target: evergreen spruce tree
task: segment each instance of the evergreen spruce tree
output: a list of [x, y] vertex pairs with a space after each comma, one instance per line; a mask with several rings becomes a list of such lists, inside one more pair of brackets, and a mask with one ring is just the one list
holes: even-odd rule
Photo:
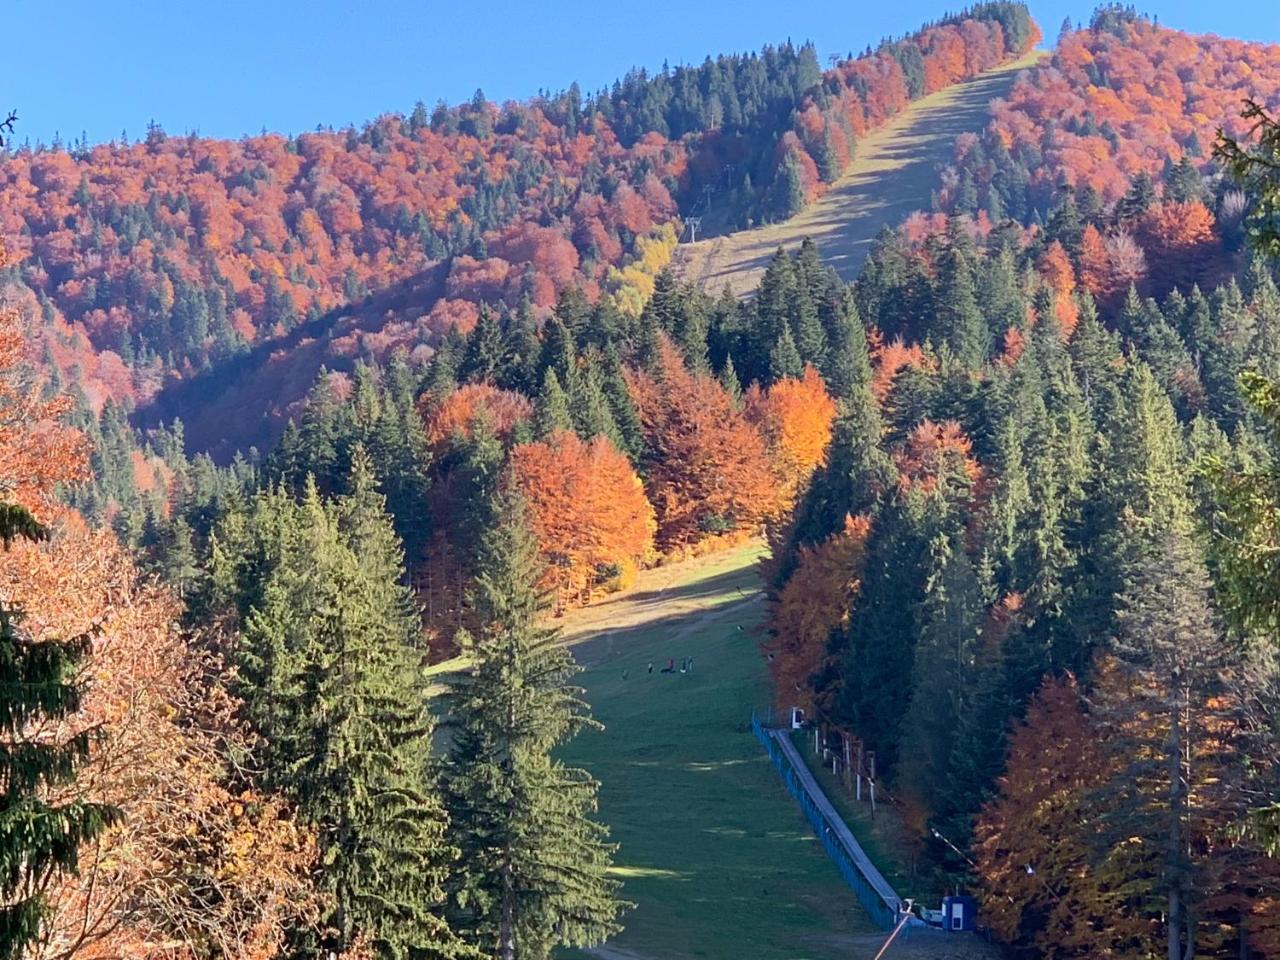
[[260, 496], [250, 535], [257, 558], [242, 569], [236, 606], [244, 609], [241, 635], [233, 653], [248, 714], [261, 735], [268, 783], [292, 798], [301, 816], [316, 829], [321, 849], [321, 881], [333, 900], [318, 949], [341, 951], [364, 939], [386, 960], [463, 956], [469, 952], [443, 921], [444, 883], [457, 852], [445, 841], [445, 812], [430, 772], [431, 722], [418, 652], [420, 622], [404, 577], [403, 556], [364, 451], [357, 448], [349, 497], [328, 505], [309, 481], [301, 505], [278, 493]]
[[807, 293], [800, 296], [796, 305], [794, 326], [797, 349], [804, 364], [811, 364], [820, 369], [826, 364], [828, 345], [826, 333], [820, 320], [817, 306]]
[[498, 378], [498, 385], [503, 388], [519, 391], [531, 396], [539, 386], [538, 373], [541, 348], [531, 302], [525, 296], [513, 316], [509, 317], [505, 330], [502, 351], [502, 362]]
[[[455, 485], [462, 508], [461, 515], [455, 518], [452, 530], [455, 547], [463, 558], [466, 570], [473, 570], [481, 549], [483, 536], [494, 522], [493, 505], [505, 456], [503, 445], [486, 414], [473, 420], [471, 436], [457, 444], [452, 452], [456, 459], [450, 479]], [[566, 414], [564, 429], [573, 429]]]
[[1249, 307], [1254, 319], [1253, 340], [1249, 347], [1248, 354], [1262, 376], [1272, 380], [1280, 379], [1280, 292], [1266, 264], [1256, 259], [1251, 266], [1249, 274]]
[[683, 354], [690, 370], [699, 373], [709, 373], [711, 368], [708, 353], [708, 338], [709, 326], [707, 314], [703, 306], [690, 295], [685, 298], [677, 323], [675, 339]]
[[817, 246], [811, 238], [805, 237], [793, 258], [793, 268], [798, 288], [815, 303], [821, 298], [830, 278], [829, 269], [823, 265]]
[[923, 571], [929, 539], [923, 500], [914, 491], [901, 501], [887, 506], [878, 513], [868, 543], [863, 586], [847, 627], [832, 639], [833, 654], [838, 657], [839, 675], [830, 679], [826, 688], [819, 692], [829, 700], [828, 713], [848, 723], [875, 750], [884, 769], [892, 769], [897, 761], [902, 719], [909, 707], [917, 630], [914, 611], [923, 594]]
[[458, 373], [459, 379], [463, 381], [492, 383], [496, 381], [502, 368], [504, 347], [502, 332], [497, 318], [487, 305], [482, 305], [476, 325], [468, 336]]
[[574, 430], [574, 422], [570, 412], [569, 399], [560, 384], [555, 368], [549, 367], [544, 371], [542, 388], [537, 398], [533, 426], [533, 433], [536, 438], [542, 439], [559, 430]]
[[884, 430], [879, 404], [871, 390], [872, 371], [865, 333], [858, 318], [856, 307], [850, 301], [845, 314], [846, 320], [830, 361], [833, 371], [830, 383], [838, 407], [825, 463], [815, 473], [795, 512], [788, 555], [793, 554], [795, 545], [813, 545], [839, 529], [846, 516], [871, 512], [881, 493], [892, 486], [896, 475], [892, 462], [882, 445]]
[[664, 269], [655, 278], [653, 292], [646, 304], [641, 315], [641, 325], [673, 335], [677, 330], [683, 314], [683, 294], [672, 270]]
[[1156, 201], [1156, 191], [1150, 175], [1141, 171], [1131, 182], [1130, 188], [1117, 204], [1114, 212], [1117, 223], [1126, 223], [1136, 219], [1148, 210]]
[[545, 371], [553, 370], [560, 385], [565, 391], [570, 391], [578, 374], [575, 344], [570, 331], [558, 317], [554, 316], [545, 323], [543, 333], [544, 338], [539, 363], [539, 379], [545, 385]]
[[742, 396], [742, 389], [731, 356], [727, 356], [718, 378], [721, 385], [736, 408], [741, 402]]
[[755, 297], [750, 306], [752, 316], [746, 334], [745, 348], [734, 359], [740, 376], [746, 384], [756, 381], [767, 382], [772, 374], [771, 357], [787, 326], [796, 295], [796, 283], [791, 259], [780, 246], [773, 256], [762, 278]]
[[552, 756], [553, 749], [592, 723], [580, 691], [568, 682], [578, 668], [555, 632], [537, 625], [543, 604], [536, 587], [540, 574], [537, 546], [526, 524], [526, 507], [513, 485], [504, 484], [495, 507], [496, 521], [483, 538], [474, 603], [483, 626], [477, 636], [460, 636], [460, 645], [474, 666], [453, 681], [453, 719], [456, 731], [448, 763], [448, 797], [452, 837], [462, 854], [452, 883], [453, 923], [468, 941], [499, 960], [548, 960], [557, 946], [592, 946], [619, 930], [618, 883], [607, 876], [613, 850], [604, 827], [589, 817], [596, 807], [596, 785], [585, 772], [568, 768]]
[[576, 431], [583, 439], [589, 440], [597, 436], [604, 436], [620, 450], [624, 449], [624, 439], [614, 418], [604, 386], [602, 368], [598, 357], [593, 357], [577, 381], [577, 390], [568, 399], [570, 416]]
[[780, 335], [769, 356], [769, 381], [772, 383], [784, 378], [800, 378], [803, 374], [803, 362], [789, 324], [784, 324]]
[[1105, 857], [1116, 862], [1133, 902], [1150, 915], [1163, 917], [1170, 959], [1196, 955], [1198, 901], [1207, 887], [1203, 849], [1189, 838], [1197, 828], [1195, 806], [1226, 804], [1239, 777], [1221, 732], [1233, 726], [1227, 684], [1234, 667], [1211, 604], [1211, 586], [1202, 558], [1183, 520], [1162, 523], [1131, 566], [1120, 601], [1112, 652], [1124, 682], [1110, 684], [1096, 699], [1095, 711], [1103, 722], [1107, 747], [1118, 759], [1118, 773], [1093, 799], [1108, 815], [1102, 819]]
[[984, 615], [984, 597], [978, 574], [964, 549], [964, 525], [950, 516], [944, 524], [951, 529], [939, 530], [930, 541], [922, 596], [915, 610], [917, 638], [914, 649], [914, 662], [909, 674], [912, 687], [908, 709], [903, 720], [903, 739], [910, 747], [902, 750], [897, 778], [926, 808], [936, 813], [952, 813], [946, 799], [954, 772], [953, 765], [961, 721], [969, 713], [977, 669], [976, 661]]
[[621, 360], [615, 347], [611, 345], [607, 348], [604, 358], [603, 390], [609, 402], [612, 416], [622, 441], [619, 449], [628, 454], [633, 463], [640, 463], [645, 447], [642, 427], [639, 416], [626, 385]]
[[765, 215], [768, 222], [779, 222], [801, 211], [805, 203], [804, 187], [799, 165], [794, 156], [788, 155], [778, 168], [765, 198]]
[[937, 313], [935, 329], [940, 342], [945, 343], [966, 366], [972, 369], [981, 365], [986, 358], [990, 339], [990, 331], [977, 302], [969, 250], [971, 245], [958, 222], [953, 221], [949, 228], [948, 241], [942, 253], [937, 286], [934, 296]]
[[1118, 403], [1108, 411], [1089, 455], [1098, 466], [1082, 495], [1080, 515], [1068, 532], [1067, 548], [1076, 559], [1066, 578], [1064, 613], [1052, 656], [1055, 666], [1086, 675], [1094, 651], [1115, 632], [1116, 597], [1120, 594], [1128, 571], [1159, 532], [1183, 525], [1191, 514], [1180, 430], [1172, 405], [1148, 368], [1137, 362], [1128, 374]]
[[[86, 732], [61, 741], [32, 732], [43, 726], [52, 727], [78, 712], [82, 690], [75, 682], [75, 670], [89, 650], [93, 637], [85, 635], [65, 640], [35, 640], [21, 631], [22, 610], [0, 597], [0, 867], [0, 957], [18, 959], [38, 940], [46, 913], [45, 890], [57, 875], [76, 871], [78, 850], [119, 819], [117, 811], [109, 806], [76, 800], [60, 802], [48, 798], [51, 791], [64, 790], [75, 782], [78, 769], [90, 753], [90, 735]], [[6, 551], [15, 539], [42, 540], [48, 533], [24, 508], [0, 500], [0, 551]]]
[[458, 384], [458, 373], [466, 351], [466, 340], [455, 326], [451, 326], [432, 357], [425, 384], [427, 391], [437, 396], [443, 397], [452, 391]]

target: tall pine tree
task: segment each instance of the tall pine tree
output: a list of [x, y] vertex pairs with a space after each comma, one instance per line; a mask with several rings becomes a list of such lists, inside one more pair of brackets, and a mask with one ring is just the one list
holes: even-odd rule
[[474, 602], [483, 626], [477, 636], [462, 635], [460, 645], [473, 667], [453, 680], [453, 719], [456, 731], [449, 759], [448, 799], [452, 839], [462, 853], [452, 887], [453, 921], [458, 931], [487, 954], [505, 960], [547, 960], [558, 945], [589, 947], [620, 930], [618, 884], [607, 876], [613, 851], [605, 827], [590, 818], [596, 807], [597, 784], [583, 771], [568, 768], [552, 757], [552, 749], [592, 723], [579, 690], [568, 682], [579, 668], [554, 631], [537, 625], [543, 603], [536, 587], [540, 574], [537, 545], [527, 526], [526, 506], [512, 484], [505, 484], [498, 494], [496, 521], [483, 536]]

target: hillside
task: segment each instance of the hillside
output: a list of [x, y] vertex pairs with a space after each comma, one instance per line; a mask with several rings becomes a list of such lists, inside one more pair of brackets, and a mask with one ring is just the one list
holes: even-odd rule
[[783, 222], [680, 245], [675, 254], [674, 267], [683, 280], [695, 282], [715, 294], [727, 285], [738, 297], [755, 288], [778, 247], [792, 248], [808, 237], [816, 243], [824, 263], [834, 267], [843, 281], [855, 281], [875, 238], [883, 228], [896, 228], [908, 214], [927, 207], [939, 184], [938, 172], [953, 158], [956, 138], [963, 133], [981, 131], [989, 120], [991, 100], [1007, 96], [1021, 72], [1039, 63], [1047, 55], [1037, 52], [914, 102], [886, 125], [858, 141], [856, 155], [846, 172], [806, 209]]
[[350, 373], [355, 357], [385, 359], [402, 350], [420, 367], [451, 332], [467, 335], [484, 304], [504, 312], [524, 307], [541, 321], [568, 289], [634, 316], [670, 255], [672, 232], [709, 183], [719, 184], [736, 218], [785, 218], [841, 172], [854, 144], [915, 100], [1021, 55], [1040, 36], [1022, 4], [988, 2], [821, 70], [811, 46], [781, 45], [650, 76], [634, 71], [608, 91], [584, 98], [578, 88], [501, 105], [484, 100], [380, 117], [358, 129], [266, 134], [237, 141], [171, 135], [153, 126], [141, 142], [51, 144], [9, 152], [0, 171], [0, 229], [15, 258], [5, 277], [9, 300], [20, 306], [41, 346], [30, 351], [74, 383], [96, 413], [108, 401], [138, 409], [140, 425], [183, 417], [192, 447], [220, 454], [272, 443], [322, 366]]

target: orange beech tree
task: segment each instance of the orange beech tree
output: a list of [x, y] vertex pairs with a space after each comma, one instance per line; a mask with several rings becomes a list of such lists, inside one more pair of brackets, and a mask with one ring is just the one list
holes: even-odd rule
[[1089, 716], [1075, 680], [1069, 676], [1048, 681], [1031, 700], [1024, 720], [1010, 736], [1006, 773], [998, 781], [999, 795], [984, 807], [975, 826], [974, 850], [983, 898], [983, 919], [1000, 939], [1031, 955], [1049, 958], [1088, 957], [1127, 949], [1151, 934], [1149, 925], [1125, 910], [1125, 891], [1104, 885], [1093, 865], [1089, 838], [1101, 813], [1090, 800], [1090, 794], [1105, 783], [1114, 767], [1102, 749], [1098, 729]]
[[771, 599], [769, 624], [770, 636], [762, 646], [768, 657], [775, 695], [781, 708], [797, 706], [812, 712], [814, 693], [813, 679], [827, 664], [829, 639], [833, 630], [847, 625], [861, 582], [871, 524], [868, 517], [846, 517], [843, 528], [816, 546], [799, 548], [793, 572], [779, 593]]
[[[73, 406], [69, 396], [45, 397], [41, 382], [27, 366], [26, 343], [23, 327], [16, 311], [0, 309], [0, 452], [0, 502], [7, 501], [28, 509], [39, 519], [47, 518], [53, 506], [53, 491], [58, 485], [74, 482], [87, 476], [88, 446], [83, 434], [61, 422]], [[0, 243], [0, 267], [5, 264], [4, 248]]]
[[973, 455], [972, 442], [957, 421], [951, 420], [940, 423], [925, 419], [912, 428], [905, 441], [893, 454], [899, 473], [899, 485], [904, 493], [913, 488], [927, 494], [934, 491], [953, 469], [962, 474], [971, 486], [981, 479], [982, 469]]
[[475, 420], [482, 408], [487, 415], [489, 428], [498, 436], [505, 439], [517, 425], [526, 421], [532, 416], [533, 408], [531, 401], [522, 394], [483, 383], [473, 383], [458, 387], [441, 400], [427, 393], [420, 402], [427, 439], [434, 447], [438, 447], [456, 436], [469, 437]]
[[120, 811], [121, 821], [80, 852], [80, 873], [63, 877], [48, 891], [49, 913], [32, 958], [189, 957], [215, 955], [242, 960], [276, 957], [289, 925], [314, 921], [317, 901], [309, 880], [314, 858], [313, 838], [296, 826], [282, 801], [238, 781], [229, 758], [244, 752], [245, 738], [236, 718], [237, 704], [216, 685], [217, 663], [195, 650], [176, 626], [181, 605], [167, 589], [142, 579], [111, 532], [88, 530], [76, 515], [67, 515], [49, 544], [20, 544], [11, 549], [0, 577], [0, 590], [24, 606], [26, 629], [34, 640], [72, 635], [97, 625], [92, 648], [79, 668], [82, 708], [52, 732], [61, 740], [90, 731], [94, 747], [77, 780], [55, 794], [55, 801], [105, 803]]
[[664, 335], [659, 341], [655, 370], [628, 369], [626, 381], [642, 425], [647, 448], [644, 466], [646, 488], [657, 515], [659, 548], [668, 551], [689, 548], [715, 535], [749, 535], [782, 507], [782, 495], [770, 470], [763, 437], [734, 404], [722, 385], [710, 375], [689, 371], [678, 349]]
[[555, 592], [557, 608], [589, 600], [592, 589], [606, 580], [624, 586], [633, 580], [636, 569], [653, 558], [656, 524], [653, 507], [645, 497], [643, 486], [627, 458], [601, 435], [586, 443], [573, 433], [561, 429], [542, 441], [517, 445], [510, 454], [514, 479], [528, 504], [531, 525], [547, 568], [541, 585]]
[[808, 364], [802, 378], [782, 378], [764, 392], [754, 383], [744, 396], [744, 407], [748, 419], [757, 426], [764, 438], [771, 465], [779, 481], [785, 507], [793, 504], [814, 471], [823, 461], [831, 438], [836, 406], [816, 369]]

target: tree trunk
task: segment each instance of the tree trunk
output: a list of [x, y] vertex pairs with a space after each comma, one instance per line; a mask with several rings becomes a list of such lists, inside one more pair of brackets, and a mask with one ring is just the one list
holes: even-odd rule
[[1168, 943], [1167, 955], [1169, 960], [1184, 960], [1181, 948], [1182, 923], [1181, 882], [1179, 862], [1182, 855], [1181, 829], [1182, 825], [1181, 713], [1177, 695], [1179, 685], [1175, 672], [1170, 716], [1170, 729], [1168, 745], [1169, 783], [1169, 827], [1166, 868], [1169, 878], [1167, 927]]
[[511, 867], [509, 863], [503, 866], [502, 877], [502, 897], [499, 954], [499, 960], [516, 960], [516, 947], [515, 924], [516, 909]]

